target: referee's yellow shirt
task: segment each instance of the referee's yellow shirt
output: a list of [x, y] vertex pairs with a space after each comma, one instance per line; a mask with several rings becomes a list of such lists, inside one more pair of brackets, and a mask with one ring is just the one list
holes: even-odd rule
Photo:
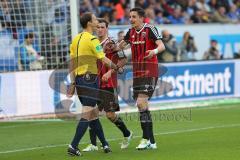
[[75, 75], [81, 75], [87, 73], [85, 72], [89, 72], [93, 74], [97, 74], [97, 59], [101, 59], [105, 57], [102, 47], [99, 40], [94, 36], [88, 32], [81, 32], [74, 38], [71, 45], [70, 46], [70, 55], [71, 59], [76, 58], [77, 58], [77, 65], [78, 67], [73, 71], [75, 71]]

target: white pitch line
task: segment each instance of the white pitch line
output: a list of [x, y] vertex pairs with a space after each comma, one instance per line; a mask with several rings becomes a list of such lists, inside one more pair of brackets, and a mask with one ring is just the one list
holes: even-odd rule
[[[168, 135], [182, 133], [194, 132], [199, 131], [211, 129], [225, 128], [232, 127], [240, 127], [240, 124], [232, 124], [228, 125], [212, 126], [200, 128], [187, 129], [185, 130], [172, 131], [159, 133], [155, 134], [155, 136], [164, 135]], [[69, 144], [59, 144], [57, 145], [50, 145], [38, 147], [27, 148], [14, 150], [2, 151], [0, 151], [0, 154], [14, 153], [19, 152], [29, 151], [36, 150], [44, 149], [49, 148], [53, 148], [66, 146]], [[122, 138], [115, 138], [111, 139], [108, 139], [108, 141], [115, 141], [122, 140]], [[135, 136], [134, 134], [133, 138], [139, 138], [142, 136]], [[83, 143], [79, 143], [82, 144], [86, 144], [90, 142], [81, 142]]]

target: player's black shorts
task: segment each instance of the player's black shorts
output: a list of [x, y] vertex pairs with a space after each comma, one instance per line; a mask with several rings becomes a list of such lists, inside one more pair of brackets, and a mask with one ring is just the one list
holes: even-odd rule
[[138, 96], [138, 94], [144, 94], [148, 96], [150, 100], [152, 96], [156, 87], [157, 82], [158, 78], [159, 77], [141, 77], [139, 78], [134, 78], [133, 81], [133, 98], [136, 100]]
[[98, 101], [98, 106], [100, 111], [104, 110], [106, 112], [115, 112], [120, 111], [120, 109], [118, 99], [117, 89], [115, 88], [103, 88], [105, 89], [100, 89], [99, 95], [100, 101]]
[[98, 98], [99, 93], [99, 85], [98, 78], [96, 74], [90, 74], [86, 73], [88, 74], [80, 75], [76, 76], [75, 80], [76, 84], [76, 88], [78, 96], [80, 101], [83, 106], [96, 106]]

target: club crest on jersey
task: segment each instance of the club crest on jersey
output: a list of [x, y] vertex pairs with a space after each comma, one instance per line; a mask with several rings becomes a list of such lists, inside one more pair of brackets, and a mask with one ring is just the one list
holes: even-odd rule
[[132, 39], [133, 38], [136, 36], [132, 35]]

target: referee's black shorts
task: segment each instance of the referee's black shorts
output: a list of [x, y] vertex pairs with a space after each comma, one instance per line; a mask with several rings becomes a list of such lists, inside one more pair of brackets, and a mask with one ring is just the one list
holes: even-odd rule
[[99, 98], [98, 99], [99, 91], [99, 81], [97, 74], [91, 74], [87, 73], [83, 75], [77, 75], [75, 79], [77, 93], [80, 101], [83, 106], [90, 106], [95, 107]]
[[133, 81], [133, 96], [134, 100], [136, 100], [138, 96], [138, 94], [144, 94], [148, 96], [150, 100], [152, 96], [156, 87], [158, 79], [158, 77], [140, 77], [138, 78], [134, 78]]

